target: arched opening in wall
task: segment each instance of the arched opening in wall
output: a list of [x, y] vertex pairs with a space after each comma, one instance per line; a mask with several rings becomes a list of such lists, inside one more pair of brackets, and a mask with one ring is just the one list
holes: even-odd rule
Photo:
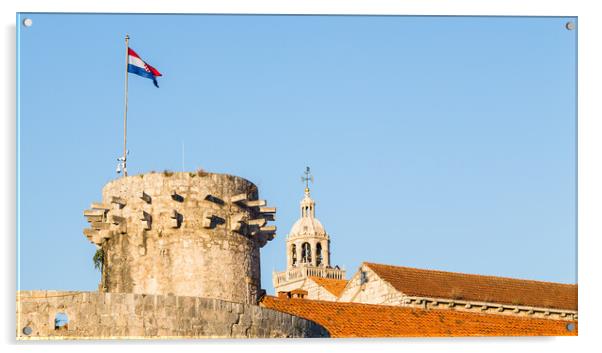
[[323, 259], [322, 252], [322, 248], [321, 243], [317, 243], [316, 246], [316, 265], [319, 266], [322, 264]]
[[55, 315], [54, 324], [54, 329], [57, 330], [67, 330], [68, 328], [68, 324], [69, 320], [67, 314], [63, 312], [60, 312]]
[[291, 247], [291, 252], [292, 266], [296, 266], [297, 264], [297, 255], [296, 246], [294, 243]]
[[302, 244], [301, 262], [304, 263], [311, 263], [312, 259], [311, 254], [311, 247], [309, 243], [306, 242]]

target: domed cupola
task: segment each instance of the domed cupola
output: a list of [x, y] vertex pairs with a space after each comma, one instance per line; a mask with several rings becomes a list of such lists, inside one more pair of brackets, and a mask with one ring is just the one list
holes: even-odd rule
[[289, 233], [289, 237], [308, 236], [315, 236], [326, 237], [327, 234], [322, 224], [315, 216], [315, 201], [310, 196], [309, 188], [306, 188], [304, 197], [300, 204], [300, 217], [293, 225]]

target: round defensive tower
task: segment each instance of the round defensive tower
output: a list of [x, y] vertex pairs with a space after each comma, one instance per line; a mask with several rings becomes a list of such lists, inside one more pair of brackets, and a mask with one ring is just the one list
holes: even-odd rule
[[128, 176], [109, 182], [102, 190], [102, 202], [92, 204], [91, 209], [83, 212], [91, 226], [83, 231], [87, 238], [101, 249], [103, 269], [100, 287], [100, 291], [148, 294], [168, 294], [212, 298], [243, 303], [256, 304], [261, 289], [260, 272], [260, 248], [275, 237], [275, 226], [268, 226], [267, 221], [274, 220], [275, 208], [266, 206], [266, 201], [258, 199], [258, 188], [250, 181], [231, 175], [200, 172], [164, 172]]

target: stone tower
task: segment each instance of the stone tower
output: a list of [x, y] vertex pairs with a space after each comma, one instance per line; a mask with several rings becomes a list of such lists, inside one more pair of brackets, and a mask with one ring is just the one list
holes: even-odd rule
[[315, 216], [315, 201], [310, 197], [309, 178], [309, 167], [304, 178], [306, 184], [304, 196], [300, 203], [300, 217], [293, 225], [287, 237], [286, 244], [287, 270], [283, 272], [274, 272], [273, 277], [273, 284], [276, 292], [299, 289], [306, 278], [310, 276], [341, 280], [345, 278], [345, 271], [337, 267], [333, 268], [330, 263], [330, 238], [321, 223]]
[[83, 231], [88, 239], [102, 249], [103, 267], [100, 290], [107, 292], [192, 296], [255, 304], [261, 294], [260, 269], [260, 248], [274, 238], [276, 227], [267, 225], [267, 221], [274, 220], [275, 208], [266, 206], [266, 201], [258, 199], [258, 190], [254, 184], [242, 178], [225, 174], [172, 172], [162, 172], [123, 177], [110, 182], [102, 190], [102, 202], [92, 204], [91, 209], [84, 212], [91, 227]]

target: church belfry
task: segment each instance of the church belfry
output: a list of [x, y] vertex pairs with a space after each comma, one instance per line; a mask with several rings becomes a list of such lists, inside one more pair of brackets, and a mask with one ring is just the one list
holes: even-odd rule
[[308, 166], [302, 179], [305, 184], [304, 196], [300, 203], [300, 217], [293, 225], [287, 237], [286, 242], [287, 269], [283, 272], [274, 272], [273, 277], [273, 284], [276, 292], [298, 289], [307, 277], [317, 277], [340, 280], [345, 278], [345, 271], [337, 266], [333, 268], [330, 263], [330, 238], [321, 223], [316, 217], [315, 210], [315, 201], [311, 198], [309, 184], [314, 179]]

